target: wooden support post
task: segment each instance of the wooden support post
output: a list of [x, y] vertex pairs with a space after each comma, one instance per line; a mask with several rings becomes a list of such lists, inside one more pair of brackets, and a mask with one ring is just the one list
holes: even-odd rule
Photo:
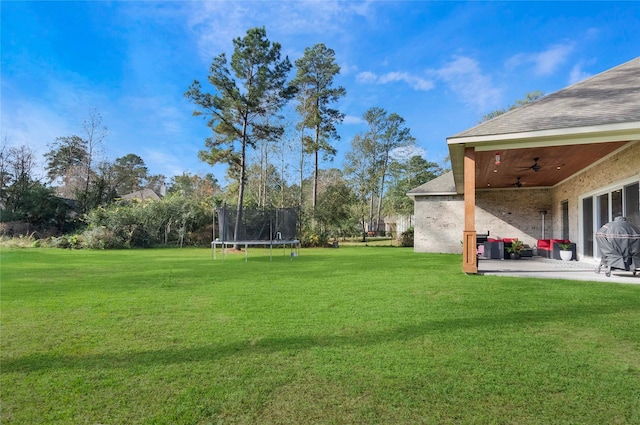
[[476, 244], [475, 213], [475, 148], [465, 148], [464, 167], [464, 201], [465, 219], [463, 237], [463, 272], [468, 273], [477, 274], [478, 270], [476, 253], [477, 249]]

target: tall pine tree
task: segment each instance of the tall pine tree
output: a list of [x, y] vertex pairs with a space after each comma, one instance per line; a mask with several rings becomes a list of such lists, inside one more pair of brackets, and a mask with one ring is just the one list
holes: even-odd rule
[[255, 148], [257, 140], [267, 138], [275, 133], [282, 132], [282, 127], [270, 125], [265, 115], [279, 110], [293, 94], [293, 90], [286, 85], [286, 77], [291, 68], [288, 58], [281, 59], [281, 44], [267, 40], [266, 29], [262, 27], [249, 29], [243, 38], [239, 37], [233, 40], [234, 50], [230, 63], [223, 52], [214, 58], [210, 68], [208, 82], [215, 90], [214, 94], [203, 91], [201, 84], [197, 81], [193, 82], [185, 95], [197, 105], [194, 115], [202, 115], [208, 118], [207, 124], [215, 134], [205, 140], [206, 149], [199, 152], [200, 159], [210, 164], [227, 163], [238, 176], [239, 189], [238, 194], [236, 222], [234, 236], [237, 241], [242, 220], [244, 193], [247, 176], [247, 148]]

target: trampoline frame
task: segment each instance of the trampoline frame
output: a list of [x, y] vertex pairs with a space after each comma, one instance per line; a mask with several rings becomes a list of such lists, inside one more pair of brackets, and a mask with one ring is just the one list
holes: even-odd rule
[[[298, 257], [301, 244], [300, 240], [296, 239], [282, 239], [282, 235], [280, 231], [274, 232], [274, 228], [272, 214], [269, 214], [269, 239], [259, 240], [227, 240], [226, 212], [228, 207], [224, 204], [221, 209], [223, 212], [221, 219], [219, 217], [220, 233], [221, 238], [215, 238], [216, 219], [215, 221], [216, 211], [214, 208], [213, 221], [214, 239], [211, 243], [212, 253], [213, 260], [217, 260], [217, 255], [218, 245], [221, 249], [222, 261], [226, 258], [228, 246], [244, 246], [245, 258], [246, 263], [248, 259], [249, 246], [262, 246], [266, 249], [269, 246], [269, 251], [270, 261], [273, 261], [273, 247], [283, 246], [283, 255], [286, 255], [287, 247], [289, 248], [289, 254], [292, 261], [294, 257]], [[279, 208], [271, 208], [276, 214], [276, 218], [278, 213]]]
[[262, 246], [266, 249], [267, 245], [269, 248], [270, 261], [273, 261], [273, 246], [283, 246], [283, 256], [286, 255], [288, 245], [289, 249], [291, 261], [295, 257], [299, 256], [300, 242], [299, 240], [275, 240], [263, 241], [259, 240], [235, 241], [222, 241], [217, 239], [211, 242], [213, 260], [217, 260], [217, 250], [219, 245], [221, 249], [222, 261], [226, 258], [227, 252], [226, 253], [228, 247], [237, 245], [244, 246], [245, 250], [245, 262], [248, 261], [248, 251], [249, 246]]

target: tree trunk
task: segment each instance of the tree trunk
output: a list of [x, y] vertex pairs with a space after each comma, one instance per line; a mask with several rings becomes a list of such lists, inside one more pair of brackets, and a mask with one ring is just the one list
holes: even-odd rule
[[304, 175], [303, 171], [304, 163], [304, 126], [300, 133], [301, 147], [300, 163], [299, 172], [299, 207], [302, 208], [303, 202], [303, 181]]
[[369, 207], [369, 231], [371, 231], [373, 227], [373, 211], [374, 197], [374, 193], [372, 193], [370, 198]]
[[315, 136], [314, 159], [314, 176], [313, 181], [314, 179], [313, 195], [312, 206], [314, 213], [316, 208], [317, 200], [318, 173], [319, 165], [319, 138], [320, 130], [319, 125], [316, 125], [315, 130]]
[[376, 230], [376, 234], [379, 235], [380, 233], [381, 211], [382, 200], [382, 196], [384, 189], [385, 179], [385, 175], [383, 174], [381, 179], [380, 194], [378, 198], [377, 213]]
[[318, 150], [315, 150], [314, 155], [314, 166], [313, 185], [312, 208], [313, 211], [315, 212], [317, 201], [318, 176], [318, 168], [319, 170], [318, 162], [318, 158], [319, 154]]
[[[240, 174], [240, 179], [236, 217], [236, 221], [234, 229], [234, 242], [237, 242], [240, 231], [243, 212], [243, 204], [246, 174], [246, 150], [247, 138], [246, 134], [247, 128], [247, 118], [245, 117], [243, 121], [243, 125], [241, 145]], [[239, 244], [234, 244], [234, 249], [239, 250]]]

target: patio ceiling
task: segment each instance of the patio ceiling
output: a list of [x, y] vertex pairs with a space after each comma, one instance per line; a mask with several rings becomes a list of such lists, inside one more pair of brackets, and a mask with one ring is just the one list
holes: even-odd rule
[[[626, 142], [612, 142], [608, 143], [600, 143], [573, 145], [539, 147], [483, 151], [476, 151], [476, 189], [517, 188], [518, 177], [522, 188], [541, 187], [549, 187], [555, 185], [594, 163], [623, 146]], [[500, 154], [500, 165], [495, 165], [497, 152]], [[531, 168], [535, 164], [534, 158], [537, 158], [538, 172]]]

